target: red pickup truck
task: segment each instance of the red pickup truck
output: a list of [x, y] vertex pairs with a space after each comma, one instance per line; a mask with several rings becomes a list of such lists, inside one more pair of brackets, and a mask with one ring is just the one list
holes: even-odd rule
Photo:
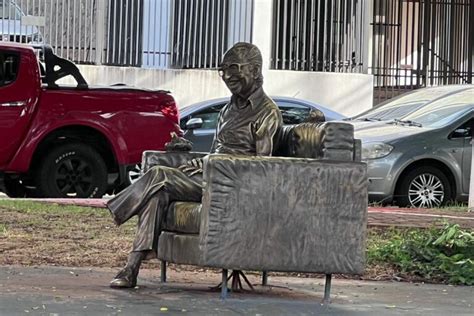
[[[100, 197], [107, 192], [111, 193], [127, 185], [131, 168], [140, 163], [143, 150], [162, 150], [169, 140], [171, 131], [181, 135], [177, 106], [173, 97], [167, 91], [154, 91], [131, 88], [123, 85], [104, 87], [90, 87], [73, 63], [54, 55], [50, 46], [37, 46], [0, 42], [0, 190], [12, 197], [30, 196], [41, 197]], [[57, 82], [71, 75], [74, 85], [62, 85]]]

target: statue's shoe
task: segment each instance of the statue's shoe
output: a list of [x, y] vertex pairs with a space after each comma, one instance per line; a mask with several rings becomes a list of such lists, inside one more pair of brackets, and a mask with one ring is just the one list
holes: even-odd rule
[[131, 288], [135, 287], [137, 283], [137, 279], [138, 271], [136, 272], [134, 271], [130, 268], [123, 268], [117, 275], [110, 283], [110, 287], [115, 288]]

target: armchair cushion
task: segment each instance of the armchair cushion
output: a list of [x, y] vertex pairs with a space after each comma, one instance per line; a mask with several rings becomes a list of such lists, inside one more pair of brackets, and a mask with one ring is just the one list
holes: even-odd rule
[[163, 229], [164, 231], [181, 233], [190, 234], [199, 234], [200, 220], [201, 204], [192, 202], [174, 202], [169, 206], [164, 223], [162, 224], [164, 225]]

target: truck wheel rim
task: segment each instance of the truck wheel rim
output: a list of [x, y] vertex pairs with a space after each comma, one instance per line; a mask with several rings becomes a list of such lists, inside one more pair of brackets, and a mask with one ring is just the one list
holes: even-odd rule
[[425, 207], [430, 208], [439, 206], [443, 202], [444, 198], [444, 187], [442, 182], [439, 178], [434, 175], [425, 173], [420, 175], [413, 179], [409, 186], [409, 190], [408, 195], [411, 206], [416, 207]]
[[91, 193], [90, 191], [93, 185], [92, 168], [88, 163], [81, 159], [66, 159], [59, 164], [56, 170], [55, 179], [56, 186], [63, 196], [67, 196], [88, 197]]

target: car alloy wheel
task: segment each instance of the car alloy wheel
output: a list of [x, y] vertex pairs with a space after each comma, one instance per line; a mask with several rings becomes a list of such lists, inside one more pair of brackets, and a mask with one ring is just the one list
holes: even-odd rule
[[425, 207], [429, 208], [436, 207], [440, 206], [444, 199], [444, 187], [442, 182], [439, 178], [432, 174], [424, 173], [426, 174], [421, 174], [413, 180], [410, 184], [408, 194], [409, 200], [411, 205], [415, 207]]
[[416, 168], [401, 176], [401, 182], [398, 190], [397, 199], [398, 205], [403, 207], [407, 206], [419, 208], [431, 208], [441, 206], [451, 199], [451, 188], [450, 183], [446, 175], [439, 169], [434, 166], [422, 166]]

